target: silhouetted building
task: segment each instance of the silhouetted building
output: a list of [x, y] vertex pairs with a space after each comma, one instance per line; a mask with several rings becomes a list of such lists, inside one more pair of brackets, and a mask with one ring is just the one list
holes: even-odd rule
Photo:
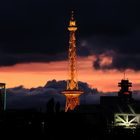
[[118, 96], [122, 98], [127, 101], [131, 101], [132, 99], [132, 91], [130, 91], [130, 87], [132, 87], [132, 83], [130, 82], [129, 81], [129, 80], [122, 79], [120, 83], [118, 83], [118, 86], [121, 88], [119, 92], [118, 91]]
[[118, 93], [118, 96], [101, 96], [100, 99], [100, 103], [101, 105], [104, 104], [108, 105], [106, 104], [116, 105], [125, 104], [132, 103], [134, 101], [132, 97], [132, 90], [131, 92], [130, 87], [132, 87], [132, 83], [130, 82], [129, 81], [129, 80], [122, 79], [121, 82], [118, 83], [118, 87], [120, 87], [120, 89]]
[[131, 86], [132, 88], [132, 83], [125, 79], [122, 79], [121, 82], [118, 83], [118, 87], [120, 87], [120, 89], [118, 93], [118, 96], [101, 96], [100, 100], [100, 104], [103, 110], [102, 110], [104, 113], [107, 119], [108, 124], [110, 127], [108, 128], [113, 128], [113, 131], [116, 131], [120, 133], [118, 130], [121, 130], [118, 128], [129, 129], [134, 130], [140, 127], [140, 103], [136, 101], [132, 98], [132, 92], [130, 88]]
[[6, 109], [6, 87], [5, 83], [0, 83], [0, 111], [2, 111]]

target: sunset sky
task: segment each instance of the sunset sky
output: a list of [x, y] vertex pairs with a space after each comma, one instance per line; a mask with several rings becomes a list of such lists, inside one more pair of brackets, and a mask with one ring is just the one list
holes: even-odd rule
[[67, 61], [69, 32], [68, 32], [67, 28], [70, 17], [71, 10], [75, 10], [75, 16], [78, 27], [76, 34], [77, 42], [77, 49], [78, 59], [77, 57], [78, 77], [79, 81], [87, 82], [91, 87], [96, 88], [101, 91], [117, 91], [118, 89], [117, 84], [123, 77], [124, 70], [126, 72], [126, 76], [133, 84], [132, 90], [140, 90], [140, 22], [139, 17], [140, 13], [139, 2], [135, 0], [85, 0], [87, 1], [75, 0], [68, 1], [60, 0], [61, 1], [53, 0], [41, 0], [29, 1], [27, 0], [21, 1], [12, 0], [0, 1], [0, 82], [5, 82], [8, 87], [13, 87], [21, 85], [25, 86], [27, 88], [42, 86], [44, 86], [48, 80], [56, 79], [57, 80], [68, 80], [68, 63]]

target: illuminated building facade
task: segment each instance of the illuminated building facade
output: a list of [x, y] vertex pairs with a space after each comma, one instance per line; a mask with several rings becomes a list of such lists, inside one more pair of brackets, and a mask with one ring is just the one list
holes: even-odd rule
[[4, 83], [0, 83], [0, 111], [6, 110], [6, 84]]
[[79, 96], [84, 92], [80, 90], [79, 90], [78, 86], [77, 75], [77, 71], [76, 62], [77, 64], [76, 55], [76, 42], [75, 33], [77, 29], [76, 22], [74, 18], [73, 11], [72, 12], [71, 18], [70, 20], [68, 29], [70, 33], [69, 42], [69, 56], [68, 54], [69, 62], [69, 71], [70, 77], [69, 75], [69, 80], [67, 80], [67, 85], [66, 90], [62, 92], [66, 97], [66, 102], [65, 111], [72, 110], [78, 105], [79, 105]]
[[135, 129], [140, 126], [140, 114], [130, 113], [117, 113], [115, 114], [114, 115], [114, 125], [115, 127], [120, 126], [124, 128], [133, 129]]

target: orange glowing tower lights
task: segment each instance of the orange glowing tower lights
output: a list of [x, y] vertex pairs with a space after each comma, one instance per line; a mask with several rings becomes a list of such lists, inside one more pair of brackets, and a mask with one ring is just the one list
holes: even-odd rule
[[69, 60], [69, 74], [70, 72], [69, 80], [67, 80], [67, 85], [66, 90], [62, 92], [66, 97], [66, 102], [65, 111], [72, 110], [78, 105], [79, 105], [80, 101], [79, 103], [79, 96], [84, 92], [80, 90], [79, 90], [78, 86], [77, 75], [77, 71], [76, 62], [77, 64], [76, 55], [76, 42], [75, 33], [77, 29], [76, 22], [74, 18], [74, 13], [72, 10], [72, 12], [69, 24], [68, 29], [70, 33], [69, 42], [69, 52], [68, 56]]

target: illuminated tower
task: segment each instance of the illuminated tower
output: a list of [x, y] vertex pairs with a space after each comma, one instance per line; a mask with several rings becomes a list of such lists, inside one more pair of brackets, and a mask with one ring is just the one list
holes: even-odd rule
[[66, 102], [65, 111], [69, 110], [73, 110], [78, 104], [79, 106], [79, 97], [81, 93], [82, 95], [83, 91], [79, 90], [78, 87], [77, 75], [77, 71], [76, 62], [77, 64], [76, 57], [76, 42], [75, 33], [77, 29], [76, 22], [73, 15], [73, 11], [72, 10], [71, 18], [69, 24], [68, 29], [70, 33], [69, 42], [69, 56], [68, 54], [69, 62], [69, 74], [70, 72], [69, 80], [67, 82], [67, 86], [66, 90], [62, 92], [66, 97]]
[[0, 111], [6, 110], [6, 84], [4, 83], [0, 83]]

